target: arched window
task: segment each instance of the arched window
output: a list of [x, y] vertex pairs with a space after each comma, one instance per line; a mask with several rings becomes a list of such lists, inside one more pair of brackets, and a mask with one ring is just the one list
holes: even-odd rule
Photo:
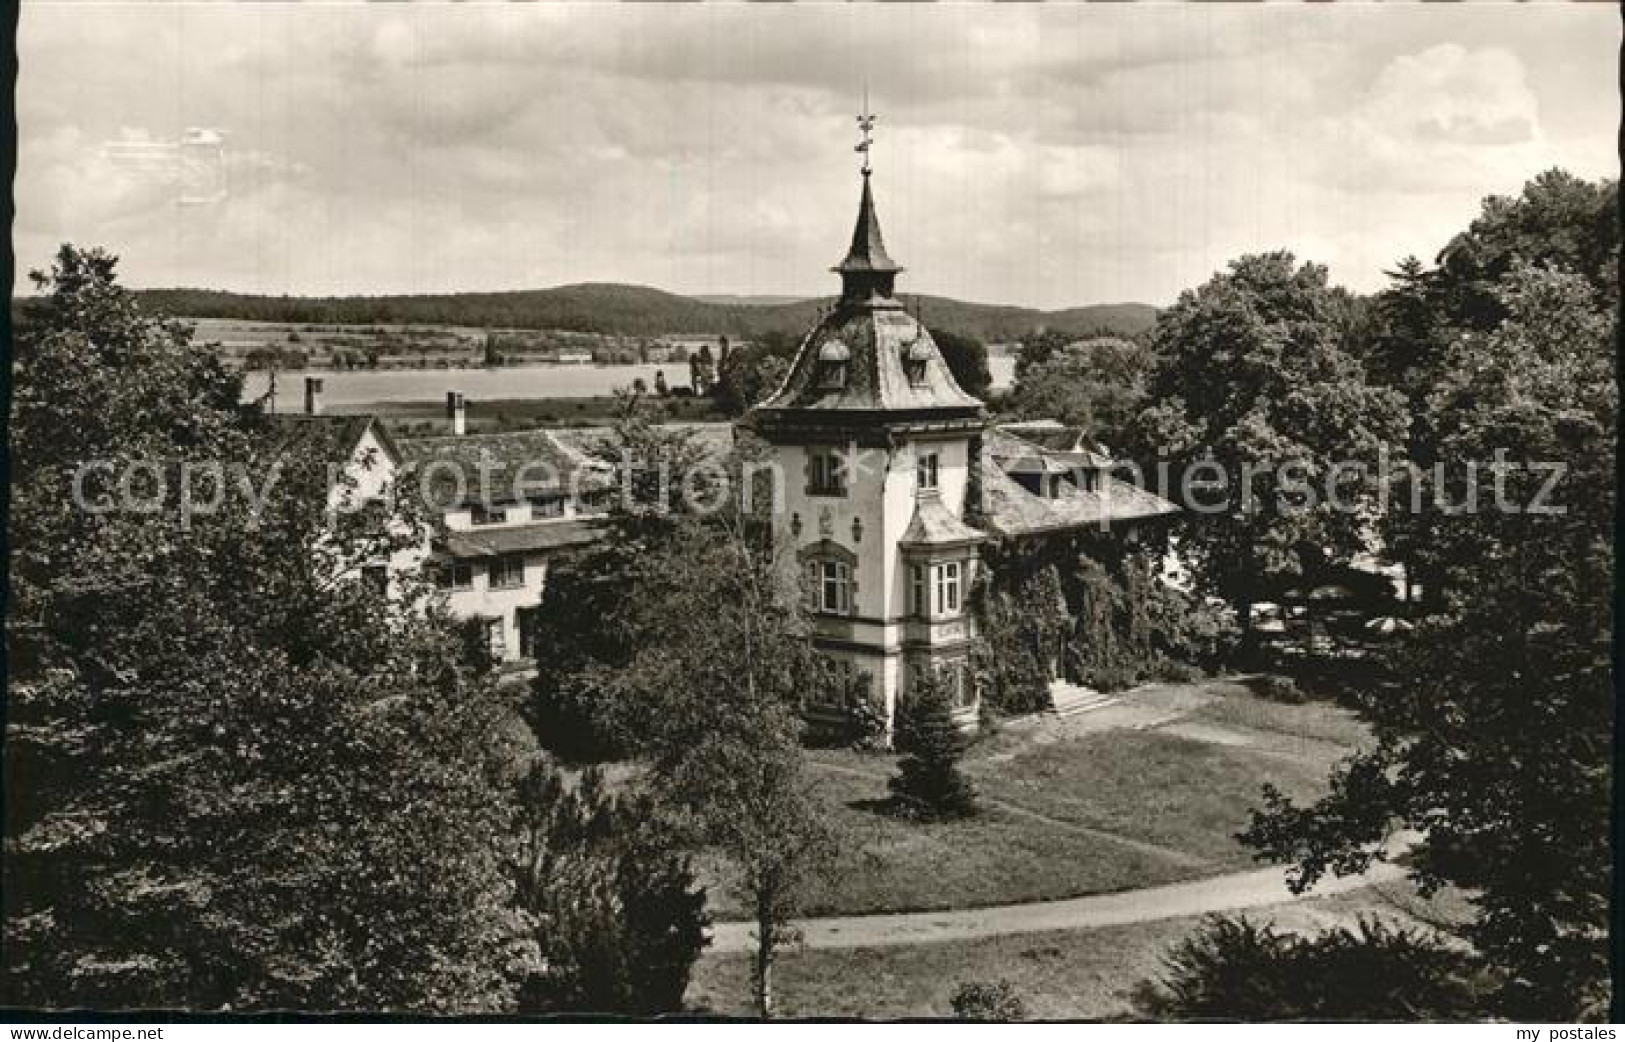
[[819, 614], [848, 615], [854, 613], [857, 593], [856, 573], [858, 556], [831, 540], [825, 539], [801, 549], [799, 555], [806, 573], [808, 607]]
[[925, 386], [927, 379], [927, 365], [931, 356], [931, 349], [921, 340], [917, 340], [905, 349], [903, 359], [905, 374], [910, 385], [916, 387]]
[[819, 388], [827, 390], [843, 390], [848, 384], [848, 369], [850, 362], [850, 350], [840, 341], [830, 341], [820, 347], [817, 356], [817, 379]]

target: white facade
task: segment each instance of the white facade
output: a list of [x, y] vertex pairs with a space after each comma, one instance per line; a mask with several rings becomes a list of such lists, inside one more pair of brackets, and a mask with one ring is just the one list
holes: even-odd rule
[[[550, 560], [559, 547], [579, 544], [579, 522], [603, 517], [602, 513], [585, 510], [576, 498], [565, 496], [542, 503], [508, 503], [488, 510], [462, 505], [444, 511], [441, 518], [447, 534], [435, 559], [437, 584], [447, 599], [448, 610], [458, 618], [486, 620], [492, 653], [500, 661], [512, 663], [532, 658], [532, 613], [539, 604], [548, 575]], [[494, 509], [501, 512], [500, 520], [493, 516]]]

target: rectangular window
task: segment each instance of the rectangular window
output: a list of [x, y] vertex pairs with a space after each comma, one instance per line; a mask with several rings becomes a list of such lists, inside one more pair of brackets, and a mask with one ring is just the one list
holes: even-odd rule
[[442, 562], [435, 571], [436, 585], [443, 589], [458, 590], [466, 590], [472, 588], [473, 578], [473, 568], [471, 562], [451, 560]]
[[815, 573], [817, 581], [816, 604], [817, 610], [824, 613], [847, 614], [850, 610], [850, 570], [846, 563], [838, 561], [822, 561], [817, 563]]
[[471, 505], [471, 522], [475, 525], [484, 525], [501, 524], [507, 522], [507, 510], [502, 507], [496, 507], [477, 502]]
[[855, 677], [854, 668], [849, 660], [831, 659], [830, 683], [829, 687], [814, 691], [808, 701], [810, 705], [834, 708], [844, 707], [849, 704]]
[[493, 559], [490, 565], [490, 573], [489, 586], [494, 589], [502, 589], [522, 587], [524, 583], [524, 569], [525, 563], [523, 555], [514, 554], [500, 556]]
[[506, 632], [503, 618], [494, 618], [487, 620], [489, 644], [492, 655], [499, 659], [505, 656], [507, 649]]
[[560, 497], [541, 500], [535, 500], [530, 503], [531, 515], [533, 519], [541, 519], [561, 517], [564, 515], [564, 500]]
[[917, 464], [917, 486], [920, 491], [939, 489], [938, 454], [934, 452], [918, 456]]
[[516, 617], [520, 646], [520, 653], [522, 657], [535, 659], [539, 638], [540, 610], [537, 606], [517, 609]]
[[816, 495], [830, 495], [841, 496], [846, 494], [846, 477], [843, 458], [836, 452], [817, 452], [810, 457], [810, 482], [809, 493]]
[[929, 615], [930, 604], [928, 594], [927, 567], [923, 565], [913, 565], [911, 569], [911, 602], [912, 614], [922, 618]]
[[957, 562], [948, 562], [936, 566], [936, 615], [956, 615], [960, 609], [961, 577], [961, 565]]

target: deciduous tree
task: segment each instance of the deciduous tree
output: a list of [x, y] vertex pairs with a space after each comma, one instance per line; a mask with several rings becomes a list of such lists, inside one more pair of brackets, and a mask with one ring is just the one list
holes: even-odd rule
[[[1326, 873], [1356, 873], [1383, 855], [1379, 842], [1398, 826], [1419, 832], [1412, 873], [1425, 888], [1452, 884], [1469, 890], [1478, 913], [1467, 934], [1505, 981], [1496, 999], [1499, 1012], [1520, 1019], [1573, 1020], [1601, 1015], [1608, 1002], [1609, 810], [1613, 706], [1610, 669], [1617, 389], [1612, 380], [1612, 311], [1578, 275], [1520, 267], [1502, 279], [1496, 305], [1506, 317], [1488, 338], [1462, 347], [1472, 352], [1432, 398], [1447, 493], [1463, 504], [1470, 466], [1479, 468], [1482, 496], [1477, 506], [1438, 519], [1428, 551], [1449, 582], [1449, 597], [1398, 653], [1399, 689], [1374, 693], [1363, 709], [1378, 741], [1334, 773], [1329, 796], [1303, 807], [1273, 791], [1244, 838], [1274, 859], [1297, 863], [1297, 886], [1308, 887]], [[1553, 471], [1527, 466], [1542, 463], [1563, 468], [1543, 511], [1534, 509]], [[1491, 490], [1491, 466], [1499, 466], [1500, 498]]]
[[1175, 497], [1192, 512], [1177, 544], [1202, 592], [1222, 596], [1235, 606], [1245, 642], [1251, 637], [1251, 604], [1275, 582], [1300, 574], [1325, 560], [1345, 561], [1367, 547], [1367, 523], [1377, 507], [1381, 458], [1399, 446], [1406, 427], [1402, 400], [1395, 392], [1370, 386], [1357, 359], [1345, 352], [1325, 269], [1282, 252], [1244, 257], [1160, 314], [1154, 342], [1160, 360], [1138, 431], [1143, 457], [1169, 467]]
[[[533, 956], [495, 838], [508, 832], [502, 765], [491, 737], [504, 710], [492, 691], [460, 670], [455, 635], [438, 619], [415, 612], [407, 585], [389, 595], [359, 578], [356, 565], [418, 538], [375, 511], [328, 518], [326, 460], [307, 443], [289, 446], [238, 405], [239, 383], [177, 327], [147, 319], [115, 281], [112, 256], [64, 247], [17, 341], [12, 435], [11, 606], [6, 625], [11, 680], [6, 759], [6, 993], [23, 1005], [129, 1008], [483, 1011], [511, 1005], [513, 969]], [[195, 477], [211, 466], [237, 464], [254, 495], [228, 488], [217, 508], [182, 516], [181, 464]], [[117, 509], [117, 496], [138, 490], [143, 509]], [[100, 462], [83, 486], [76, 504], [74, 475]], [[121, 491], [119, 475], [145, 475]]]

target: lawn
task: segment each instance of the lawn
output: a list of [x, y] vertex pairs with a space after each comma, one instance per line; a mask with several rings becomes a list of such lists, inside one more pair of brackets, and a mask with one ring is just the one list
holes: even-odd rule
[[[834, 809], [848, 849], [832, 878], [812, 895], [804, 915], [829, 915], [945, 909], [1034, 901], [1172, 882], [1202, 874], [1202, 870], [1059, 826], [1046, 826], [995, 807], [966, 822], [926, 824], [900, 820], [868, 807], [884, 798], [891, 757], [815, 752], [820, 763], [848, 766], [855, 760], [873, 778], [818, 770], [819, 785]], [[720, 921], [748, 918], [743, 903], [719, 881], [724, 878], [719, 860], [706, 860], [702, 873], [710, 889], [712, 915]]]
[[1312, 797], [1322, 790], [1333, 755], [1299, 760], [1270, 755], [1263, 750], [1204, 742], [1155, 731], [1124, 730], [1091, 734], [1067, 741], [1028, 746], [1009, 757], [970, 763], [969, 771], [986, 794], [1058, 820], [1097, 829], [1208, 859], [1218, 868], [1252, 865], [1251, 855], [1232, 838], [1249, 820], [1249, 809], [1260, 804], [1260, 788], [1266, 781], [1297, 797]]
[[[847, 852], [831, 879], [813, 894], [803, 914], [817, 916], [964, 908], [1055, 899], [1158, 885], [1257, 866], [1233, 835], [1247, 826], [1265, 781], [1300, 799], [1322, 793], [1330, 766], [1348, 750], [1333, 738], [1354, 742], [1364, 735], [1342, 710], [1325, 703], [1283, 707], [1257, 699], [1236, 683], [1214, 680], [1203, 688], [1220, 698], [1174, 724], [1254, 744], [1224, 744], [1157, 730], [1105, 730], [1042, 741], [1014, 728], [971, 748], [965, 767], [984, 796], [982, 813], [969, 821], [929, 824], [896, 819], [881, 809], [895, 757], [838, 750], [812, 750], [813, 774], [846, 836]], [[720, 921], [748, 918], [719, 858], [703, 858], [699, 869], [710, 891], [712, 915]]]
[[[1032, 1018], [1101, 1020], [1132, 1017], [1134, 989], [1161, 974], [1163, 953], [1198, 926], [1200, 918], [1185, 918], [1083, 931], [1060, 931], [921, 945], [863, 949], [790, 951], [781, 956], [774, 975], [780, 1015], [787, 1017], [951, 1017], [950, 997], [960, 982], [1008, 980], [1022, 997]], [[704, 956], [696, 967], [686, 999], [692, 1009], [730, 1015], [751, 1015], [748, 956], [730, 954]], [[1272, 918], [1283, 929], [1317, 929], [1364, 912], [1390, 912], [1390, 906], [1368, 890], [1247, 913], [1254, 919]]]
[[1239, 685], [1233, 685], [1224, 698], [1197, 711], [1191, 718], [1288, 736], [1328, 742], [1351, 749], [1370, 742], [1370, 732], [1352, 711], [1319, 701], [1295, 705], [1271, 701], [1251, 694]]

